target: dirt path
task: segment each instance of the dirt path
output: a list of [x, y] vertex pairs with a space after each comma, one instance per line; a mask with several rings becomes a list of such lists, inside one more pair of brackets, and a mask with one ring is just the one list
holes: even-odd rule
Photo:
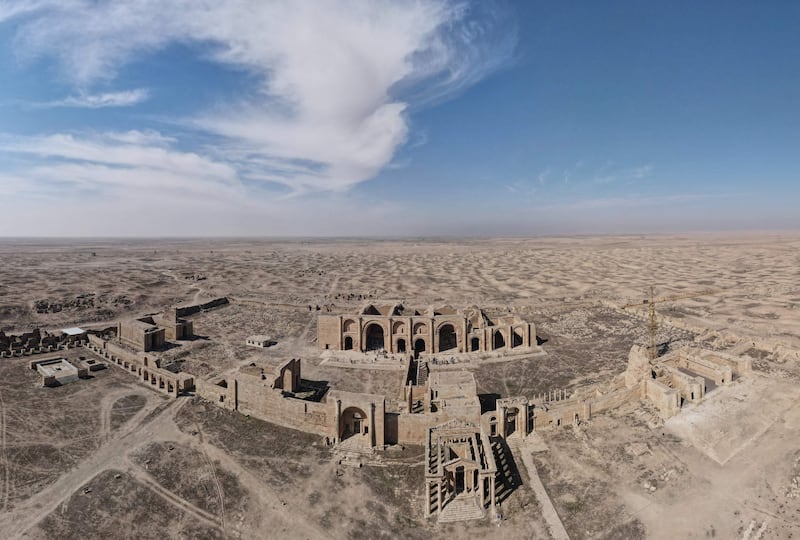
[[196, 422], [195, 426], [199, 436], [200, 446], [199, 444], [205, 462], [211, 473], [217, 492], [220, 505], [220, 513], [221, 525], [223, 530], [223, 534], [225, 534], [225, 517], [224, 494], [218, 479], [216, 472], [216, 468], [209, 458], [204, 442], [202, 430]]
[[131, 465], [125, 470], [135, 479], [178, 509], [189, 514], [206, 525], [219, 529], [223, 527], [219, 518], [208, 512], [200, 508], [173, 492], [163, 487], [149, 474], [137, 466]]
[[151, 396], [147, 394], [139, 388], [128, 387], [110, 393], [104, 396], [100, 404], [100, 423], [99, 440], [102, 441], [108, 439], [111, 433], [111, 420], [114, 404], [120, 399], [132, 395], [143, 395], [148, 401]]
[[20, 538], [31, 528], [57, 508], [60, 504], [102, 471], [112, 467], [120, 468], [124, 466], [122, 456], [142, 441], [141, 434], [148, 426], [155, 426], [165, 417], [170, 417], [185, 401], [172, 402], [148, 422], [142, 423], [147, 415], [157, 408], [149, 403], [128, 422], [130, 429], [113, 436], [79, 466], [61, 477], [57, 481], [19, 505], [11, 512], [5, 512], [0, 518], [0, 529], [6, 539]]
[[309, 539], [330, 539], [335, 537], [327, 531], [315, 526], [311, 520], [303, 516], [303, 509], [286, 503], [286, 497], [245, 468], [232, 458], [224, 451], [208, 443], [201, 443], [210, 460], [220, 462], [220, 466], [236, 476], [242, 484], [257, 501], [257, 506], [263, 510], [264, 525], [276, 532], [281, 529], [291, 530], [294, 537]]

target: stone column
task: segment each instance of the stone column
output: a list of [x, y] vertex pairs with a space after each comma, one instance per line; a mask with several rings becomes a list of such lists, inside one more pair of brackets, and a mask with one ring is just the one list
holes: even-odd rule
[[335, 422], [336, 430], [333, 440], [336, 442], [340, 442], [338, 440], [341, 432], [341, 400], [336, 398], [335, 405], [336, 418]]
[[375, 419], [375, 411], [376, 407], [374, 403], [370, 403], [370, 426], [371, 434], [370, 438], [371, 446], [374, 447], [376, 446]]
[[362, 343], [363, 325], [363, 318], [359, 316], [358, 321], [358, 339], [357, 337], [358, 343], [353, 343], [353, 350], [357, 350], [364, 353], [364, 344]]
[[506, 350], [511, 350], [513, 345], [514, 334], [513, 327], [509, 325], [508, 330], [508, 338], [506, 342]]
[[493, 475], [491, 478], [490, 476], [490, 486], [491, 506], [493, 515], [496, 511], [496, 506], [495, 483], [495, 479]]
[[426, 500], [425, 504], [426, 514], [425, 512], [426, 517], [430, 517], [431, 513], [431, 485], [430, 481], [426, 481]]

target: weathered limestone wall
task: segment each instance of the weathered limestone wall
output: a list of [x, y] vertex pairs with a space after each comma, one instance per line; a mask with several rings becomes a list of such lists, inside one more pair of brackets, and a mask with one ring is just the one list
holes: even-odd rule
[[226, 305], [230, 302], [227, 297], [220, 297], [204, 303], [195, 305], [176, 307], [176, 314], [178, 317], [182, 317], [203, 311], [205, 311]]
[[698, 376], [693, 376], [685, 373], [676, 368], [666, 366], [665, 369], [669, 374], [674, 386], [680, 390], [682, 399], [693, 402], [701, 400], [705, 395], [705, 378]]
[[318, 334], [317, 341], [319, 349], [341, 350], [343, 346], [340, 341], [341, 332], [340, 331], [341, 318], [337, 316], [321, 315], [318, 318]]
[[444, 410], [433, 413], [416, 414], [402, 413], [397, 416], [397, 432], [396, 441], [400, 444], [425, 444], [428, 428], [453, 420], [463, 420], [471, 422], [477, 425], [480, 425], [480, 406], [476, 408], [445, 408]]
[[214, 382], [198, 379], [195, 384], [196, 395], [222, 408], [233, 411], [237, 409], [236, 381], [233, 379], [229, 380], [225, 380], [226, 387]]
[[739, 376], [743, 376], [752, 372], [752, 358], [748, 356], [733, 356], [725, 353], [705, 351], [699, 354], [703, 358], [720, 366], [725, 366], [729, 367], [734, 375]]
[[717, 384], [729, 384], [732, 380], [732, 368], [726, 364], [715, 362], [703, 357], [695, 356], [688, 357], [681, 357], [678, 361], [679, 366], [703, 376], [711, 379]]
[[117, 336], [123, 341], [132, 346], [147, 352], [161, 347], [165, 344], [166, 334], [164, 328], [152, 327], [148, 328], [138, 321], [123, 321], [118, 323], [117, 332]]
[[643, 398], [643, 383], [629, 388], [625, 384], [615, 384], [611, 391], [604, 393], [597, 392], [589, 401], [591, 415], [618, 408], [627, 403], [636, 402]]
[[671, 388], [657, 380], [648, 378], [644, 380], [645, 390], [645, 397], [651, 401], [659, 410], [660, 414], [663, 419], [667, 419], [680, 413], [680, 390]]
[[[332, 436], [331, 426], [335, 423], [331, 417], [332, 409], [330, 403], [320, 402], [312, 402], [284, 396], [282, 390], [270, 388], [273, 381], [252, 375], [240, 373], [236, 379], [228, 381], [228, 392], [225, 402], [235, 401], [238, 412], [283, 426], [324, 436]], [[230, 397], [231, 386], [236, 398]], [[204, 386], [204, 392], [208, 392], [208, 388]], [[216, 394], [218, 403], [219, 389]]]

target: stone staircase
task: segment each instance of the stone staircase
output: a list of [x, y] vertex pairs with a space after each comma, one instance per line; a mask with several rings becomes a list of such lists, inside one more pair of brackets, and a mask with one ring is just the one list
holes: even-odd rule
[[444, 523], [481, 519], [485, 516], [484, 511], [474, 497], [471, 496], [467, 497], [458, 497], [448, 502], [438, 517], [438, 523]]
[[343, 464], [348, 465], [360, 466], [363, 462], [374, 458], [376, 453], [375, 449], [364, 444], [360, 437], [351, 437], [339, 443], [334, 446], [333, 451], [335, 458]]
[[417, 369], [417, 377], [416, 386], [424, 386], [427, 381], [429, 373], [429, 369], [427, 361], [419, 361]]

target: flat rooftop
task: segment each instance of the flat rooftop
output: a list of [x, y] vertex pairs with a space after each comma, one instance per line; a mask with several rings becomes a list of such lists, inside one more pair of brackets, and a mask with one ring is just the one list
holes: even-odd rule
[[45, 377], [54, 376], [58, 380], [69, 377], [78, 377], [78, 369], [70, 363], [64, 358], [55, 358], [55, 359], [39, 362], [36, 366], [37, 371]]

